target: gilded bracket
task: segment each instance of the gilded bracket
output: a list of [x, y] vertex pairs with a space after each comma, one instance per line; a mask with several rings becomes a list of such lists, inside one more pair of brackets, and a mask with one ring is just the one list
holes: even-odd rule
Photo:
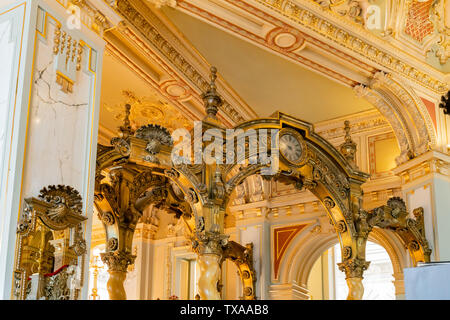
[[[60, 299], [70, 298], [77, 299], [79, 288], [68, 289], [67, 282], [56, 281], [55, 277], [60, 278], [75, 277], [81, 286], [82, 282], [81, 275], [74, 267], [82, 268], [84, 256], [86, 252], [86, 243], [84, 238], [82, 224], [87, 218], [82, 215], [82, 198], [76, 190], [68, 186], [57, 185], [41, 189], [39, 196], [25, 199], [25, 206], [18, 225], [14, 277], [13, 297], [18, 300], [22, 300], [32, 297], [38, 299], [43, 296], [47, 299], [54, 299], [57, 291], [54, 285], [58, 284], [65, 293]], [[61, 274], [69, 272], [65, 269], [68, 265], [71, 271], [63, 277]], [[34, 287], [39, 287], [39, 292], [31, 292]], [[31, 277], [36, 279], [36, 283], [32, 281]]]

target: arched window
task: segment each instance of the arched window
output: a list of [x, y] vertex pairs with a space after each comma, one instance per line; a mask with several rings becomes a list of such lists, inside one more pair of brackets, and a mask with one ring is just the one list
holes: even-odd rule
[[[314, 264], [310, 273], [307, 286], [312, 300], [346, 300], [348, 292], [348, 287], [345, 280], [345, 273], [340, 271], [337, 264], [341, 262], [341, 255], [340, 244], [336, 245], [324, 252]], [[364, 293], [363, 300], [395, 300], [395, 288], [393, 282], [393, 267], [389, 255], [383, 247], [375, 243], [368, 241], [366, 248], [366, 260], [370, 262], [369, 268], [364, 273], [363, 286], [364, 284]]]

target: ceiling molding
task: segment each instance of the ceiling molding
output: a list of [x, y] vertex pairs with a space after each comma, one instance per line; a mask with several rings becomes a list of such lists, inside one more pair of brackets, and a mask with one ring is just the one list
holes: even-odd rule
[[[204, 113], [201, 95], [208, 87], [209, 66], [200, 55], [195, 57], [195, 51], [192, 47], [188, 47], [179, 40], [177, 35], [170, 31], [160, 19], [145, 4], [137, 0], [118, 0], [113, 3], [113, 7], [126, 21], [121, 27], [112, 31], [117, 37], [126, 39], [126, 46], [134, 46], [139, 53], [147, 56], [150, 65], [156, 61], [162, 71], [161, 79], [154, 79], [149, 75], [158, 86], [157, 90], [167, 97], [167, 92], [162, 88], [163, 84], [161, 80], [168, 81], [176, 81], [190, 89], [190, 97], [179, 97], [176, 104], [185, 113], [189, 110], [195, 109], [195, 117], [189, 117], [194, 120], [199, 120], [198, 112]], [[224, 100], [224, 103], [219, 113], [226, 126], [232, 126], [244, 121], [255, 118], [257, 114], [237, 96], [232, 88], [221, 79], [218, 82], [218, 90]], [[106, 35], [105, 40], [111, 43], [113, 38]], [[122, 52], [121, 60], [125, 58], [126, 53]], [[175, 97], [169, 97], [172, 102]]]
[[[369, 31], [348, 19], [338, 17], [323, 10], [317, 3], [307, 0], [302, 1], [243, 0], [204, 1], [190, 0], [178, 0], [175, 8], [264, 48], [336, 80], [348, 86], [353, 86], [357, 83], [368, 84], [375, 73], [381, 71], [394, 73], [419, 84], [432, 92], [437, 93], [445, 92], [447, 88], [446, 75], [417, 58], [395, 47], [385, 40], [379, 38]], [[282, 28], [289, 34], [299, 34], [313, 50], [296, 49], [292, 50], [275, 45], [268, 40], [267, 36], [274, 28]], [[332, 60], [330, 67], [326, 67], [327, 60]], [[338, 68], [330, 68], [334, 64], [338, 64]]]

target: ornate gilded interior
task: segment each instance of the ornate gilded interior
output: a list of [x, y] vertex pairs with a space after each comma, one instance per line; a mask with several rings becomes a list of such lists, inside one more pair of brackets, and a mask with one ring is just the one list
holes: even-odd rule
[[405, 299], [406, 268], [419, 273], [421, 266], [450, 259], [448, 224], [450, 160], [449, 84], [450, 80], [450, 0], [357, 0], [353, 1], [283, 0], [112, 0], [7, 0], [0, 4], [0, 61], [5, 61], [0, 83], [0, 298], [17, 300], [236, 299], [338, 299], [359, 300], [379, 294], [361, 281], [381, 265], [372, 266], [366, 249], [378, 244], [390, 269], [384, 271], [392, 298]]

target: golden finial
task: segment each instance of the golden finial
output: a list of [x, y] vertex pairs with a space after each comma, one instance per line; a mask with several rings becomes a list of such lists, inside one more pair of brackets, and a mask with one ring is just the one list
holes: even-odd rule
[[347, 119], [344, 123], [345, 138], [345, 142], [340, 146], [340, 151], [351, 165], [356, 168], [356, 155], [357, 147], [356, 143], [352, 140], [350, 133], [350, 123]]
[[125, 112], [124, 121], [123, 125], [119, 127], [119, 129], [122, 134], [122, 138], [124, 138], [125, 139], [134, 134], [134, 131], [131, 126], [130, 118], [131, 110], [131, 106], [130, 104], [126, 104], [125, 107]]
[[217, 70], [213, 65], [210, 69], [211, 72], [210, 77], [210, 81], [209, 88], [206, 92], [202, 94], [202, 98], [204, 102], [207, 115], [206, 117], [210, 117], [215, 119], [218, 112], [219, 107], [223, 104], [223, 101], [217, 93], [216, 86], [215, 82], [217, 78]]

